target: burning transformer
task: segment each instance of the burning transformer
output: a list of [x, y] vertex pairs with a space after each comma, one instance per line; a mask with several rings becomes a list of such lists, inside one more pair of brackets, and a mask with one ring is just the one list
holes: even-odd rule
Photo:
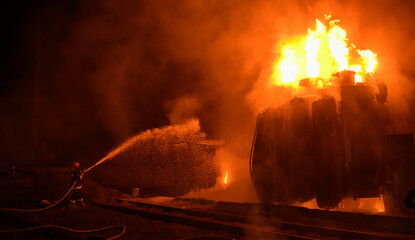
[[[404, 208], [403, 200], [406, 194], [415, 184], [414, 169], [414, 143], [412, 134], [397, 134], [390, 131], [391, 120], [386, 103], [388, 91], [385, 84], [373, 77], [372, 71], [360, 72], [343, 67], [344, 70], [332, 71], [328, 81], [323, 81], [321, 76], [323, 69], [317, 74], [310, 73], [309, 68], [314, 69], [310, 63], [313, 59], [305, 58], [307, 72], [301, 80], [297, 80], [299, 87], [296, 95], [284, 104], [274, 107], [268, 107], [258, 115], [252, 147], [250, 163], [251, 178], [258, 196], [262, 202], [275, 202], [288, 205], [297, 202], [306, 202], [316, 198], [318, 207], [326, 209], [334, 209], [344, 197], [361, 198], [369, 198], [383, 196], [386, 210]], [[290, 56], [284, 53], [279, 63], [281, 71], [289, 69], [288, 76], [294, 81], [293, 73], [302, 66], [290, 66]], [[315, 33], [309, 30], [308, 41], [312, 33], [316, 38], [318, 31], [328, 33], [325, 29], [321, 30], [317, 29]], [[287, 51], [294, 52], [291, 46]], [[283, 71], [279, 76], [284, 77]]]
[[[340, 87], [339, 99], [332, 95], [325, 93], [321, 95], [312, 94], [294, 97], [287, 103], [275, 108], [269, 107], [258, 115], [251, 156], [251, 174], [254, 185], [259, 196], [265, 202], [276, 202], [287, 204], [297, 201], [304, 202], [316, 198], [319, 207], [329, 209], [336, 207], [344, 197], [349, 196], [356, 198], [378, 197], [382, 193], [385, 197], [385, 201], [389, 197], [395, 198], [400, 203], [411, 186], [415, 181], [412, 173], [408, 167], [413, 165], [413, 134], [387, 134], [386, 128], [390, 120], [386, 104], [387, 88], [383, 83], [376, 83], [379, 92], [375, 93], [375, 88], [367, 84], [354, 84], [354, 72], [344, 71], [337, 75]], [[302, 83], [307, 84], [306, 78]]]

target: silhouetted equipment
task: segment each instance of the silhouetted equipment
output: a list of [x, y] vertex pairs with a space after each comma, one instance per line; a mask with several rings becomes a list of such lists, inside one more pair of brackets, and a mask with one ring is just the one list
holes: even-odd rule
[[407, 195], [404, 201], [404, 202], [406, 206], [406, 207], [410, 208], [414, 208], [414, 212], [415, 210], [415, 188], [414, 188], [410, 190]]
[[336, 89], [315, 90], [308, 86], [308, 79], [301, 81], [301, 86], [308, 88], [308, 95], [294, 96], [288, 103], [275, 107], [269, 107], [258, 115], [256, 129], [253, 142], [250, 165], [251, 177], [258, 196], [264, 202], [276, 202], [282, 204], [291, 204], [295, 202], [306, 202], [316, 197], [319, 208], [330, 209], [336, 207], [344, 197], [363, 198], [384, 196], [385, 207], [402, 205], [407, 192], [415, 183], [414, 174], [414, 143], [412, 134], [395, 134], [386, 132], [391, 120], [386, 103], [387, 89], [385, 84], [377, 80], [372, 83], [355, 83], [354, 72], [344, 71], [335, 75], [340, 87]]

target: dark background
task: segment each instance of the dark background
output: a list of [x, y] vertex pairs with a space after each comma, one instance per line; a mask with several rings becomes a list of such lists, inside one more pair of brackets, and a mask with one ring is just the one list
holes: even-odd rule
[[[190, 99], [189, 104], [200, 105], [199, 100], [193, 100], [196, 93], [209, 100], [202, 105], [208, 111], [196, 113], [195, 107], [187, 106], [204, 123], [203, 131], [207, 132], [210, 138], [218, 138], [219, 134], [210, 127], [211, 117], [225, 107], [223, 98], [227, 98], [228, 91], [216, 91], [213, 83], [204, 82], [211, 74], [202, 56], [178, 56], [171, 51], [187, 54], [194, 49], [183, 49], [182, 36], [173, 36], [171, 23], [166, 18], [169, 13], [173, 21], [182, 21], [198, 29], [197, 23], [190, 24], [191, 19], [199, 16], [185, 16], [176, 11], [191, 14], [189, 9], [180, 9], [185, 2], [176, 4], [174, 0], [153, 4], [143, 1], [116, 2], [112, 1], [32, 1], [1, 1], [2, 28], [1, 95], [1, 143], [0, 150], [4, 167], [14, 163], [18, 165], [66, 165], [75, 160], [92, 163], [122, 142], [141, 131], [170, 124], [168, 113], [176, 98]], [[214, 26], [207, 35], [183, 40], [203, 48], [222, 31]], [[249, 86], [239, 86], [237, 99], [242, 102]], [[219, 15], [225, 25], [229, 16]], [[234, 98], [229, 104], [238, 104]], [[218, 5], [217, 10], [228, 6]], [[249, 78], [255, 80], [255, 72]], [[202, 18], [199, 22], [207, 20]]]
[[335, 1], [173, 1], [27, 1], [5, 0], [0, 2], [1, 59], [0, 64], [0, 150], [1, 166], [8, 167], [13, 163], [19, 166], [68, 165], [75, 160], [91, 165], [123, 141], [144, 130], [179, 122], [191, 116], [199, 117], [202, 130], [207, 133], [209, 138], [230, 140], [243, 138], [245, 142], [250, 142], [257, 112], [263, 107], [273, 102], [278, 96], [267, 97], [261, 90], [267, 85], [268, 73], [277, 54], [275, 50], [278, 40], [306, 32], [308, 27], [314, 27], [314, 20], [329, 12], [344, 22], [351, 40], [363, 49], [371, 49], [378, 54], [380, 71], [391, 90], [391, 97], [407, 112], [414, 112], [405, 103], [410, 99], [413, 86], [415, 46], [414, 33], [414, 5], [409, 1]]

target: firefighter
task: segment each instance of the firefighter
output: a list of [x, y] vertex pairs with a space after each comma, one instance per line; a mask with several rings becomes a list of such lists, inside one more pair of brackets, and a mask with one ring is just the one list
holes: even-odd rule
[[84, 175], [84, 171], [81, 171], [79, 167], [79, 163], [78, 162], [74, 162], [72, 168], [72, 186], [76, 180], [76, 184], [72, 187], [72, 191], [71, 196], [69, 201], [71, 202], [74, 207], [77, 204], [75, 203], [80, 203], [80, 205], [85, 206], [85, 203], [83, 202], [82, 187], [82, 180]]

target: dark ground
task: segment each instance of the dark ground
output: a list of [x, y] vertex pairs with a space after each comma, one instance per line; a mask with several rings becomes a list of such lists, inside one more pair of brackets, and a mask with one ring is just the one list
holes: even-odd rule
[[[78, 230], [94, 229], [123, 224], [126, 228], [125, 234], [119, 239], [188, 239], [205, 236], [210, 236], [243, 239], [262, 239], [257, 236], [236, 237], [227, 233], [211, 231], [174, 223], [159, 221], [97, 207], [94, 203], [116, 203], [118, 199], [129, 199], [131, 195], [97, 184], [86, 176], [84, 183], [84, 196], [87, 206], [71, 206], [65, 201], [50, 209], [39, 212], [33, 212], [13, 213], [14, 215], [36, 223], [40, 225], [47, 225], [52, 224]], [[0, 208], [34, 209], [42, 207], [41, 200], [47, 200], [53, 203], [62, 197], [69, 189], [71, 172], [70, 168], [31, 168], [29, 169], [18, 169], [13, 176], [6, 170], [0, 171]], [[35, 231], [20, 233], [1, 233], [2, 230], [19, 229], [27, 226], [13, 224], [11, 220], [4, 217], [5, 215], [0, 212], [0, 239], [61, 239], [61, 237], [52, 236], [46, 237]], [[234, 214], [248, 211], [240, 208], [243, 204], [237, 207], [234, 203], [227, 203], [199, 206], [198, 202], [193, 203], [185, 201], [173, 201], [175, 207], [181, 207], [205, 209], [212, 207], [212, 211]], [[92, 239], [106, 238], [120, 234], [120, 228], [91, 233], [70, 233], [82, 239]], [[305, 209], [298, 210], [289, 214], [292, 221], [298, 221], [299, 216], [313, 218], [313, 214], [298, 213], [302, 211], [311, 212]], [[359, 214], [355, 214], [350, 219], [360, 220]], [[334, 224], [327, 220], [320, 220], [322, 224]], [[339, 215], [349, 216], [354, 214], [339, 212]], [[357, 230], [366, 230], [361, 225]], [[167, 197], [160, 197], [161, 200]]]
[[[223, 233], [217, 233], [184, 225], [151, 220], [139, 216], [129, 215], [119, 212], [98, 208], [92, 202], [103, 202], [108, 203], [116, 201], [118, 198], [129, 197], [129, 195], [97, 184], [86, 178], [84, 184], [84, 195], [87, 206], [83, 207], [79, 206], [73, 207], [65, 203], [60, 204], [53, 208], [42, 212], [26, 213], [17, 213], [17, 215], [35, 222], [41, 225], [54, 224], [75, 229], [92, 229], [123, 224], [126, 228], [125, 234], [119, 239], [178, 239], [195, 237], [200, 236], [227, 236]], [[7, 171], [3, 171], [0, 177], [0, 208], [21, 208], [28, 209], [41, 207], [40, 200], [45, 199], [52, 203], [63, 196], [70, 186], [70, 177], [71, 173], [69, 168], [35, 168], [31, 169], [21, 169], [12, 176]], [[10, 234], [0, 233], [0, 239], [46, 239], [33, 232], [27, 232], [25, 233], [16, 233]], [[104, 237], [106, 238], [118, 234], [121, 229], [111, 229], [99, 233], [91, 234], [84, 233], [75, 235], [85, 239], [89, 236]], [[23, 228], [4, 221], [0, 223], [0, 230], [16, 229]]]
[[[86, 207], [78, 207], [65, 209], [57, 208], [40, 213], [24, 214], [27, 217], [31, 218], [41, 225], [45, 224], [55, 224], [74, 229], [91, 229], [117, 225], [123, 225], [127, 228], [124, 234], [120, 239], [178, 239], [195, 237], [200, 236], [224, 236], [225, 234], [205, 230], [174, 223], [167, 223], [160, 221], [151, 220], [138, 216], [125, 214], [120, 212], [103, 209], [96, 207], [89, 203]], [[119, 234], [121, 229], [117, 229], [106, 230], [98, 233], [80, 233], [74, 235], [83, 238], [92, 236], [106, 238]], [[13, 239], [20, 238], [23, 234], [13, 234]], [[25, 234], [23, 239], [27, 239], [27, 234]], [[32, 235], [35, 239], [39, 239]]]

